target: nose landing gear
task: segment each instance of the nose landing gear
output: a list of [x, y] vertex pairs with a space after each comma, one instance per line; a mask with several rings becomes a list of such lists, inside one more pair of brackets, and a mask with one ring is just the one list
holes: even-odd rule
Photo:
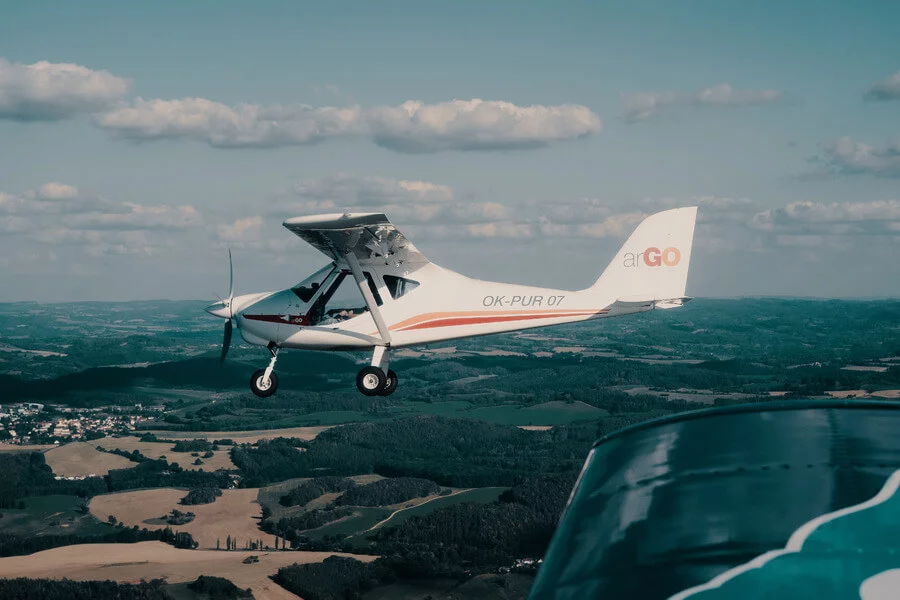
[[268, 348], [272, 356], [269, 365], [264, 369], [257, 370], [250, 379], [250, 387], [252, 391], [256, 396], [265, 398], [271, 396], [277, 391], [279, 382], [277, 376], [273, 371], [277, 358], [279, 347], [271, 343]]

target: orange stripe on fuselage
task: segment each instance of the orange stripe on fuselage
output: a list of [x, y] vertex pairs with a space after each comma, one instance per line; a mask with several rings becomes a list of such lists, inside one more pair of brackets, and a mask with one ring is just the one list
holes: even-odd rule
[[515, 311], [504, 311], [500, 314], [496, 311], [467, 311], [427, 313], [410, 318], [390, 326], [391, 331], [401, 331], [440, 327], [504, 322], [512, 321], [560, 318], [582, 316], [589, 316], [606, 313], [609, 309], [600, 309], [598, 310], [575, 310], [537, 311], [533, 310]]

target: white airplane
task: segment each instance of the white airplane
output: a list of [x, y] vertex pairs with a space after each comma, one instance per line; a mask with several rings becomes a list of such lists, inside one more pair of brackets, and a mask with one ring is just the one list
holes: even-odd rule
[[356, 381], [359, 391], [367, 396], [388, 395], [396, 390], [399, 378], [389, 365], [392, 349], [474, 336], [478, 336], [677, 307], [689, 300], [685, 293], [697, 208], [688, 206], [651, 215], [640, 224], [596, 282], [584, 290], [570, 291], [476, 280], [438, 266], [427, 259], [380, 213], [332, 214], [290, 218], [283, 225], [329, 257], [333, 261], [293, 287], [278, 291], [234, 296], [232, 267], [229, 297], [206, 308], [208, 313], [226, 319], [221, 359], [226, 359], [234, 322], [246, 343], [268, 347], [272, 357], [267, 367], [254, 372], [249, 386], [258, 397], [269, 397], [278, 389], [278, 376], [273, 372], [280, 348], [292, 348], [316, 350], [363, 350], [373, 352], [370, 364], [359, 371]]

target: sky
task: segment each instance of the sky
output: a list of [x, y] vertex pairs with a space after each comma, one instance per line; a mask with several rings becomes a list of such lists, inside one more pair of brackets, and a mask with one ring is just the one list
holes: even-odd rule
[[811, 1], [450, 2], [83, 2], [0, 3], [0, 301], [211, 299], [228, 292], [228, 248], [234, 251], [237, 294], [292, 286], [328, 260], [280, 226], [285, 217], [350, 210], [383, 211], [431, 261], [476, 278], [578, 290], [592, 284], [642, 217], [669, 207], [700, 206], [687, 293], [694, 296], [900, 297], [900, 3]]

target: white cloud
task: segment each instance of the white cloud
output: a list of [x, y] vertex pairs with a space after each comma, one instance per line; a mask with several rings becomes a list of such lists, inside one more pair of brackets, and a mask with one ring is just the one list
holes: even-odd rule
[[600, 118], [585, 107], [576, 105], [545, 106], [541, 105], [521, 106], [506, 102], [476, 100], [426, 104], [414, 100], [397, 106], [359, 107], [264, 106], [244, 104], [233, 107], [201, 98], [174, 100], [146, 100], [138, 98], [130, 106], [120, 107], [97, 117], [97, 125], [132, 140], [183, 139], [204, 142], [213, 147], [250, 147], [265, 148], [313, 144], [328, 138], [367, 134], [376, 144], [395, 151], [410, 153], [427, 153], [451, 150], [477, 150], [535, 148], [557, 141], [581, 137], [600, 132]]
[[218, 224], [214, 230], [215, 238], [220, 241], [227, 242], [250, 242], [259, 240], [263, 221], [261, 216], [249, 216], [251, 217], [240, 218], [232, 223]]
[[156, 249], [172, 244], [175, 233], [200, 227], [203, 223], [202, 213], [192, 206], [149, 206], [111, 201], [97, 196], [84, 194], [72, 185], [51, 182], [17, 195], [0, 192], [0, 231], [21, 236], [45, 244], [79, 246], [90, 256], [113, 254], [130, 254], [149, 255]]
[[465, 225], [464, 230], [469, 237], [490, 238], [511, 238], [518, 239], [529, 238], [533, 236], [532, 226], [526, 223], [506, 222], [499, 222], [477, 223]]
[[287, 199], [279, 201], [276, 209], [271, 213], [284, 216], [287, 212], [298, 215], [340, 211], [382, 211], [396, 223], [409, 224], [445, 222], [449, 224], [472, 223], [484, 223], [507, 219], [508, 211], [503, 205], [493, 202], [458, 201], [454, 191], [450, 186], [419, 180], [407, 180], [373, 176], [356, 176], [342, 173], [326, 177], [302, 181], [287, 191]]
[[302, 181], [291, 188], [291, 192], [300, 198], [321, 202], [329, 202], [356, 207], [382, 206], [386, 204], [411, 203], [439, 203], [452, 201], [454, 197], [453, 189], [448, 186], [422, 181], [402, 180], [373, 176], [357, 176], [341, 173], [326, 177]]
[[189, 98], [178, 100], [145, 100], [138, 97], [130, 106], [118, 108], [97, 117], [96, 122], [100, 127], [114, 131], [122, 137], [135, 140], [168, 139], [185, 139], [204, 142], [213, 147], [253, 147], [264, 148], [314, 144], [326, 138], [357, 133], [362, 118], [359, 107], [338, 108], [334, 107], [313, 108], [305, 105], [289, 106], [264, 106], [245, 104], [232, 107], [202, 98]]
[[0, 57], [0, 119], [28, 121], [65, 119], [79, 114], [96, 112], [107, 109], [129, 89], [129, 81], [102, 70], [96, 71], [79, 65], [67, 63], [52, 63], [43, 61], [28, 65], [11, 63]]
[[181, 230], [201, 226], [203, 220], [199, 211], [194, 206], [170, 206], [166, 205], [148, 206], [130, 203], [123, 203], [118, 212], [93, 212], [77, 215], [66, 221], [73, 228], [87, 230], [107, 229], [120, 231], [135, 230]]
[[70, 185], [53, 182], [49, 182], [42, 185], [35, 191], [34, 196], [41, 200], [67, 200], [77, 198], [79, 194], [77, 188]]
[[820, 155], [813, 158], [813, 162], [821, 163], [827, 171], [836, 174], [867, 174], [884, 177], [900, 177], [900, 142], [895, 142], [880, 149], [845, 136], [836, 140], [820, 145]]
[[898, 230], [900, 223], [900, 200], [878, 200], [874, 201], [835, 203], [826, 204], [806, 201], [789, 203], [782, 208], [769, 209], [756, 214], [748, 224], [754, 229], [785, 235], [824, 235], [837, 236], [890, 234]]
[[890, 100], [900, 100], [900, 71], [874, 83], [869, 87], [864, 96], [868, 100], [879, 100], [883, 101]]
[[626, 121], [631, 123], [647, 119], [658, 114], [666, 109], [679, 106], [736, 106], [766, 103], [778, 101], [783, 97], [783, 92], [776, 90], [748, 90], [736, 89], [727, 84], [719, 84], [689, 93], [675, 91], [630, 93], [621, 95]]
[[599, 133], [601, 126], [600, 118], [586, 107], [578, 105], [545, 106], [541, 105], [520, 106], [507, 102], [475, 100], [458, 100], [430, 105], [417, 101], [409, 101], [394, 107], [378, 107], [368, 111], [367, 121], [376, 144], [399, 152], [412, 153], [428, 153], [453, 150], [523, 149], [545, 146], [552, 142], [577, 138]]
[[33, 238], [45, 244], [80, 246], [88, 256], [97, 257], [107, 255], [152, 255], [155, 248], [160, 245], [160, 240], [147, 235], [145, 231], [111, 231], [83, 230], [62, 226], [35, 231]]

